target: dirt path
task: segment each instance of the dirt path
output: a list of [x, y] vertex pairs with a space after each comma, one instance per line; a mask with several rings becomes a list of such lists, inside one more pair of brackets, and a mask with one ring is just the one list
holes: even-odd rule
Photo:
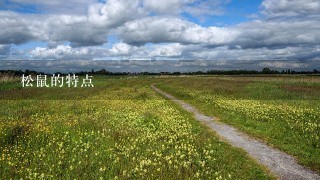
[[240, 148], [244, 150], [252, 157], [257, 160], [262, 164], [270, 169], [270, 171], [276, 175], [281, 179], [291, 179], [289, 180], [298, 179], [313, 179], [320, 180], [320, 176], [313, 172], [300, 165], [298, 165], [295, 159], [289, 155], [276, 149], [272, 148], [267, 145], [252, 138], [240, 132], [236, 129], [231, 126], [215, 121], [213, 117], [208, 117], [201, 113], [194, 107], [157, 88], [153, 85], [150, 85], [152, 89], [160, 94], [182, 106], [182, 108], [194, 114], [195, 118], [199, 121], [203, 122], [213, 130], [220, 136], [232, 145], [236, 147]]

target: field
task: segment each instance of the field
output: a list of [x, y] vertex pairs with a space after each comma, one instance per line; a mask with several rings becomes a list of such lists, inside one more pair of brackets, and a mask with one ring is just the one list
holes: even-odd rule
[[250, 135], [266, 142], [270, 145], [290, 154], [297, 158], [300, 163], [319, 173], [320, 173], [320, 77], [307, 77], [303, 76], [289, 77], [283, 77], [201, 77], [179, 78], [179, 80], [167, 79], [158, 86], [161, 88], [190, 103], [208, 115], [217, 117], [223, 122], [234, 126]]
[[156, 179], [271, 179], [275, 178], [266, 168], [260, 165], [243, 151], [232, 147], [222, 140], [213, 132], [175, 104], [152, 91], [150, 85], [156, 82], [156, 86], [192, 104], [207, 115], [218, 117], [220, 121], [232, 125], [240, 130], [296, 157], [300, 163], [320, 173], [320, 77], [230, 77], [226, 76], [196, 77], [157, 77], [151, 76], [133, 77], [96, 77], [94, 79], [95, 88], [22, 88], [20, 83], [14, 80], [0, 81], [0, 179], [18, 178], [45, 179]]

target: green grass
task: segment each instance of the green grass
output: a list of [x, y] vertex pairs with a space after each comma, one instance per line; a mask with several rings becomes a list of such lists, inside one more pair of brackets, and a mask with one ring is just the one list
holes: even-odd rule
[[183, 179], [274, 179], [274, 176], [252, 159], [243, 151], [232, 147], [218, 138], [216, 134], [197, 121], [188, 113], [179, 108], [176, 104], [163, 98], [151, 90], [150, 85], [160, 79], [139, 78], [135, 79], [95, 77], [94, 82], [95, 88], [20, 88], [19, 82], [4, 82], [0, 91], [0, 179], [18, 179], [22, 178], [53, 179]]
[[221, 77], [213, 76], [211, 77], [182, 77], [162, 79], [158, 84], [158, 87], [192, 104], [206, 114], [212, 116], [218, 117], [221, 121], [232, 125], [256, 138], [260, 139], [292, 155], [297, 158], [300, 163], [320, 173], [320, 77], [289, 77], [235, 77]]

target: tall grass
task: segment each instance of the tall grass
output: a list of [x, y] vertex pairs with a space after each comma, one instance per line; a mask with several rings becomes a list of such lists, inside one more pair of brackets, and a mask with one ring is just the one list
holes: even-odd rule
[[21, 79], [19, 77], [10, 75], [2, 74], [0, 74], [0, 83], [3, 82], [17, 82]]

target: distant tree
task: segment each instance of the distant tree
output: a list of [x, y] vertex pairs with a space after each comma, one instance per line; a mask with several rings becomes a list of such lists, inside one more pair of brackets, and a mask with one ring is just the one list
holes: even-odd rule
[[263, 74], [271, 74], [273, 72], [269, 69], [271, 68], [263, 68], [262, 73]]
[[102, 70], [95, 72], [98, 74], [105, 75], [109, 75], [110, 73], [105, 69], [100, 69]]
[[28, 69], [26, 69], [25, 72], [26, 75], [30, 75], [30, 70]]

